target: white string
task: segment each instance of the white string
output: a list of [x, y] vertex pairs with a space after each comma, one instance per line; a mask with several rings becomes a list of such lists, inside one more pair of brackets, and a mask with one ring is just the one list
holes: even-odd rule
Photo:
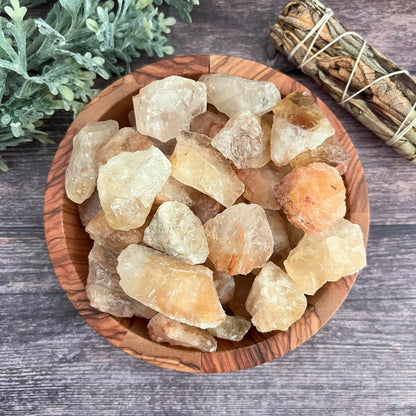
[[[343, 92], [341, 102], [340, 101], [341, 106], [343, 106], [345, 102], [346, 102], [351, 99], [351, 96], [347, 98], [346, 97], [351, 83], [353, 79], [353, 75], [354, 75], [357, 68], [363, 52], [367, 43], [365, 40], [364, 40], [361, 48], [355, 62], [353, 67], [349, 78], [345, 88]], [[368, 88], [369, 86], [370, 85], [365, 86]]]
[[[306, 41], [308, 39], [312, 36], [315, 31], [319, 29], [319, 30], [317, 34], [319, 37], [319, 35], [323, 29], [326, 23], [333, 14], [332, 10], [329, 8], [327, 8], [325, 13], [322, 17], [309, 32], [292, 50], [288, 55], [288, 59], [291, 60], [294, 55], [297, 51]], [[314, 40], [311, 45], [312, 46], [308, 52], [309, 53], [317, 39], [317, 36], [315, 36]]]
[[[409, 75], [409, 72], [405, 70], [401, 70], [386, 74], [378, 78], [350, 96], [347, 97], [347, 93], [367, 43], [358, 33], [352, 31], [344, 32], [334, 39], [324, 47], [308, 58], [319, 36], [330, 18], [332, 17], [333, 13], [331, 9], [327, 8], [324, 15], [321, 18], [303, 39], [292, 49], [288, 55], [288, 59], [291, 60], [300, 47], [317, 31], [311, 43], [298, 68], [303, 71], [304, 66], [345, 36], [350, 35], [354, 35], [363, 40], [363, 43], [356, 60], [345, 88], [343, 92], [340, 104], [343, 105], [381, 80], [403, 73]], [[401, 139], [404, 136], [416, 125], [416, 117], [404, 128], [407, 121], [412, 113], [416, 108], [416, 102], [415, 102], [396, 132], [386, 143], [391, 146]]]
[[401, 131], [402, 129], [405, 125], [413, 110], [415, 110], [416, 106], [416, 101], [415, 103], [408, 113], [407, 115], [401, 124], [392, 138], [391, 138], [385, 143], [391, 146], [401, 139], [404, 136], [416, 125], [416, 116], [413, 120], [403, 131]]

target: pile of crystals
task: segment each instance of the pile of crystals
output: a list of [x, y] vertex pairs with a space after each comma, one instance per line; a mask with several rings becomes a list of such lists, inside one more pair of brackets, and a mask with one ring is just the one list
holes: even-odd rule
[[217, 338], [240, 342], [253, 324], [259, 332], [285, 331], [303, 316], [307, 306], [307, 295], [312, 295], [326, 283], [356, 272], [367, 264], [361, 228], [344, 218], [346, 190], [341, 175], [346, 172], [350, 159], [334, 135], [334, 129], [312, 97], [304, 92], [296, 91], [282, 99], [274, 83], [249, 80], [225, 74], [208, 74], [196, 81], [176, 76], [152, 82], [133, 98], [134, 126], [119, 129], [117, 121], [90, 122], [74, 137], [72, 154], [66, 174], [66, 193], [71, 200], [78, 203], [81, 220], [94, 243], [89, 256], [89, 272], [86, 290], [92, 306], [118, 317], [138, 316], [148, 319], [148, 334], [152, 340], [213, 352], [217, 347]]

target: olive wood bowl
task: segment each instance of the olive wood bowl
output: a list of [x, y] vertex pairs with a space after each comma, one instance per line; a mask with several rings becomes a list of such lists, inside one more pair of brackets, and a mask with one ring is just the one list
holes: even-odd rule
[[[226, 372], [252, 367], [279, 357], [305, 342], [323, 326], [340, 306], [351, 288], [357, 275], [347, 276], [336, 282], [327, 283], [313, 296], [308, 298], [308, 306], [304, 315], [285, 332], [279, 331], [260, 333], [253, 327], [241, 342], [219, 340], [217, 352], [211, 353], [156, 343], [149, 339], [146, 328], [147, 320], [140, 318], [117, 318], [92, 308], [86, 295], [85, 288], [88, 271], [88, 254], [93, 244], [84, 230], [79, 219], [77, 205], [67, 198], [65, 192], [65, 173], [72, 150], [72, 139], [88, 121], [117, 120], [121, 127], [129, 125], [128, 115], [132, 108], [132, 97], [138, 93], [141, 87], [155, 80], [172, 75], [178, 75], [197, 79], [203, 73], [227, 73], [255, 80], [264, 80], [273, 82], [284, 96], [295, 90], [308, 91], [305, 87], [280, 72], [258, 63], [239, 58], [215, 55], [194, 55], [163, 60], [141, 68], [111, 84], [87, 105], [70, 126], [55, 155], [48, 175], [44, 203], [44, 223], [46, 240], [52, 264], [61, 286], [74, 306], [89, 325], [112, 344], [135, 357], [161, 367], [187, 372], [208, 373]], [[317, 102], [336, 130], [336, 134], [352, 160], [344, 179], [347, 191], [347, 218], [361, 226], [366, 244], [369, 230], [369, 209], [368, 194], [363, 169], [353, 144], [338, 119], [317, 97]], [[243, 286], [250, 281], [244, 282], [244, 277], [239, 277], [238, 284]]]

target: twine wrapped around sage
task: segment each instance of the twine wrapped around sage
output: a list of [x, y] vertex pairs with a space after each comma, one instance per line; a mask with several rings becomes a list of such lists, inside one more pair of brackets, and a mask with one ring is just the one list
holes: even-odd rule
[[331, 96], [363, 124], [412, 163], [416, 165], [416, 82], [406, 71], [402, 70], [388, 58], [371, 46], [357, 33], [348, 31], [333, 15], [332, 10], [327, 8], [318, 0], [301, 0], [288, 3], [279, 17], [279, 21], [270, 28], [269, 32], [273, 46], [280, 52], [286, 55], [290, 61], [311, 77], [328, 91]]

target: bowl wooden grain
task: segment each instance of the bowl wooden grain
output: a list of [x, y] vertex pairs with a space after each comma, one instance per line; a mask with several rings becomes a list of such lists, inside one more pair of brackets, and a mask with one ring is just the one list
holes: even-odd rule
[[[274, 359], [294, 349], [306, 341], [322, 327], [340, 306], [351, 288], [357, 275], [347, 276], [336, 282], [328, 283], [312, 297], [308, 297], [308, 306], [304, 316], [285, 332], [278, 331], [262, 334], [252, 328], [242, 342], [219, 340], [217, 353], [209, 353], [152, 342], [147, 335], [146, 320], [139, 318], [117, 318], [90, 307], [85, 288], [88, 271], [88, 254], [92, 243], [79, 221], [77, 205], [65, 196], [65, 171], [71, 154], [73, 137], [87, 122], [115, 119], [123, 126], [128, 126], [128, 114], [132, 107], [132, 97], [145, 85], [155, 80], [171, 75], [178, 75], [196, 79], [203, 73], [226, 73], [256, 80], [272, 81], [284, 95], [296, 90], [309, 91], [304, 87], [284, 74], [258, 63], [234, 57], [214, 55], [193, 55], [163, 60], [139, 69], [113, 83], [88, 104], [70, 126], [54, 157], [47, 180], [44, 204], [44, 221], [46, 241], [54, 270], [63, 289], [74, 306], [89, 325], [115, 346], [136, 357], [153, 364], [166, 368], [189, 372], [206, 373], [226, 372], [251, 367]], [[360, 225], [367, 243], [369, 224], [369, 206], [367, 188], [362, 167], [355, 149], [346, 132], [336, 117], [320, 100], [315, 99], [336, 130], [336, 134], [352, 159], [349, 169], [344, 178], [347, 191], [347, 219]]]

